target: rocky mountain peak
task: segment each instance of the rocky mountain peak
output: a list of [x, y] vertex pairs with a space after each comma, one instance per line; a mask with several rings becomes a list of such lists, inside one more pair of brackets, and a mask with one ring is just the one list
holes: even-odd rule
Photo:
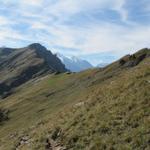
[[30, 49], [42, 50], [46, 50], [46, 48], [39, 43], [35, 43], [31, 44], [27, 47]]
[[48, 50], [45, 47], [38, 43], [35, 43], [23, 48], [12, 49], [10, 48], [0, 48], [0, 80], [1, 78], [0, 85], [0, 95], [4, 95], [4, 93], [8, 93], [9, 92], [16, 87], [30, 80], [31, 79], [45, 74], [57, 72], [66, 72], [67, 70], [64, 65], [59, 59]]

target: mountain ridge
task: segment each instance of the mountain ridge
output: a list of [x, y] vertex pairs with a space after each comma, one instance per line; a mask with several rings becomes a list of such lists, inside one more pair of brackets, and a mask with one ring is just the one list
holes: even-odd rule
[[58, 58], [49, 51], [43, 46], [37, 43], [35, 43], [23, 48], [12, 49], [10, 48], [1, 48], [0, 51], [0, 67], [1, 65], [0, 72], [1, 81], [0, 84], [0, 95], [8, 95], [3, 93], [7, 92], [11, 91], [12, 87], [16, 87], [29, 80], [32, 78], [45, 74], [57, 72], [64, 72], [68, 70], [65, 67]]

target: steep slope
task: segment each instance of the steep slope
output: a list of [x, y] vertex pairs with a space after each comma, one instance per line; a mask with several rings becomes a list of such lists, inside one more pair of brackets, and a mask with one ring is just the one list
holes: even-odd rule
[[93, 67], [88, 61], [80, 59], [74, 56], [70, 58], [68, 57], [66, 57], [61, 54], [57, 53], [58, 58], [59, 57], [63, 64], [65, 64], [66, 68], [73, 72], [78, 72], [88, 69], [93, 68]]
[[[53, 74], [31, 80], [17, 89], [15, 93], [0, 102], [0, 107], [9, 110], [8, 116], [9, 120], [5, 121], [0, 128], [0, 149], [5, 150], [13, 149], [26, 150], [34, 149], [43, 150], [52, 146], [54, 150], [57, 148], [64, 148], [71, 150], [94, 150], [113, 149], [117, 150], [124, 149], [134, 149], [139, 150], [144, 149], [149, 150], [150, 130], [150, 124], [149, 120], [150, 114], [150, 95], [149, 91], [150, 87], [150, 49], [145, 49], [127, 57], [124, 57], [102, 69], [93, 69], [71, 74], [65, 73], [55, 75]], [[123, 59], [126, 63], [121, 63]]]
[[4, 48], [0, 48], [0, 95], [2, 95], [2, 97], [4, 97], [10, 94], [11, 89], [18, 86], [35, 77], [43, 74], [57, 72], [64, 72], [66, 71], [65, 67], [58, 58], [49, 51], [44, 47], [37, 43], [33, 43], [35, 44], [32, 44], [27, 47], [18, 49]]

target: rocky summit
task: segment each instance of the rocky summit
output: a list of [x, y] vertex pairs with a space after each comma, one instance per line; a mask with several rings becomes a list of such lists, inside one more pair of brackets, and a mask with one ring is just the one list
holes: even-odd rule
[[1, 97], [5, 97], [11, 93], [13, 89], [13, 88], [17, 87], [22, 84], [31, 79], [45, 74], [57, 72], [63, 72], [67, 71], [67, 70], [60, 60], [43, 46], [37, 43], [35, 43], [23, 48], [0, 48], [0, 93]]

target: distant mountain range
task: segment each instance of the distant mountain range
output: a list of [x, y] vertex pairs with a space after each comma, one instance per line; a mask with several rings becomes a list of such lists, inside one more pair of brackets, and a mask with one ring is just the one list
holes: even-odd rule
[[102, 68], [108, 65], [110, 63], [101, 63], [97, 65], [97, 67]]
[[90, 68], [94, 68], [93, 67], [88, 61], [80, 59], [80, 58], [74, 56], [70, 57], [67, 57], [59, 53], [56, 54], [59, 59], [60, 59], [67, 69], [68, 69], [73, 72], [79, 72]]

